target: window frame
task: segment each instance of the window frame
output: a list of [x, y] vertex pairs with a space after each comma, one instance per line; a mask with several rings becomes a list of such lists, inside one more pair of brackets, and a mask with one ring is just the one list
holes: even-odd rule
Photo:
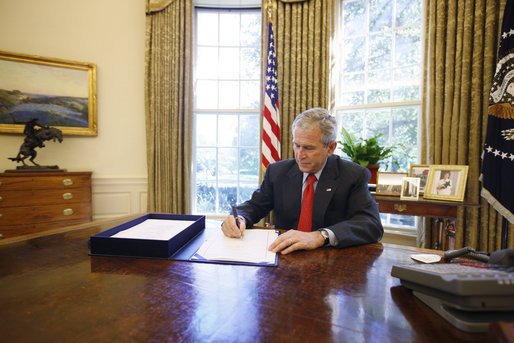
[[[198, 12], [203, 11], [217, 11], [217, 13], [235, 11], [240, 12], [257, 12], [261, 15], [261, 7], [250, 6], [232, 7], [213, 7], [195, 6], [194, 11], [193, 58], [193, 80], [194, 84], [193, 88], [192, 111], [193, 115], [191, 153], [191, 172], [190, 183], [191, 195], [190, 199], [191, 213], [196, 214], [204, 215], [209, 218], [220, 219], [225, 218], [228, 213], [224, 213], [218, 210], [219, 202], [219, 186], [220, 174], [218, 169], [219, 161], [219, 148], [234, 148], [238, 150], [237, 167], [238, 172], [235, 180], [237, 191], [236, 197], [238, 202], [245, 199], [241, 199], [241, 188], [240, 157], [239, 159], [241, 149], [254, 148], [258, 150], [259, 162], [260, 160], [260, 147], [261, 113], [262, 101], [260, 93], [262, 82], [262, 16], [261, 16], [259, 26], [259, 33], [261, 36], [258, 41], [259, 55], [259, 78], [251, 79], [259, 84], [259, 92], [257, 108], [251, 109], [233, 108], [198, 108], [195, 100], [196, 94], [195, 94], [197, 78], [195, 71], [198, 56], [197, 31]], [[238, 134], [237, 144], [233, 146], [222, 146], [218, 145], [218, 137], [216, 144], [210, 148], [216, 148], [216, 165], [217, 171], [214, 180], [205, 180], [205, 182], [216, 184], [215, 213], [208, 212], [206, 213], [198, 211], [197, 206], [197, 193], [198, 189], [197, 184], [197, 157], [196, 152], [198, 147], [196, 138], [197, 120], [197, 114], [211, 114], [215, 116], [218, 124], [220, 115], [227, 115], [231, 114], [237, 116], [238, 128], [240, 129], [241, 116], [250, 115], [256, 115], [259, 119], [259, 126], [256, 133], [259, 138], [255, 146], [245, 146], [241, 145], [239, 131]], [[260, 163], [258, 162], [256, 171], [257, 179], [255, 189], [259, 186]], [[230, 81], [235, 79], [221, 78], [218, 77], [211, 80], [220, 81]], [[219, 52], [219, 47], [228, 47], [219, 43], [219, 36], [218, 39], [218, 54]], [[236, 81], [245, 81], [250, 79], [242, 79], [240, 76]], [[242, 45], [231, 46], [241, 49]], [[218, 127], [216, 127], [216, 136], [218, 136]], [[241, 61], [241, 54], [238, 59]], [[219, 107], [219, 96], [218, 98], [218, 107]]]
[[[421, 43], [420, 52], [419, 100], [397, 101], [393, 101], [392, 93], [389, 102], [379, 103], [370, 103], [350, 105], [342, 105], [342, 92], [341, 88], [343, 76], [343, 62], [339, 63], [334, 63], [334, 76], [332, 82], [333, 88], [331, 92], [333, 100], [333, 107], [339, 127], [342, 121], [342, 112], [351, 110], [362, 111], [381, 109], [392, 111], [396, 108], [407, 107], [418, 107], [417, 133], [417, 164], [420, 160], [421, 150], [420, 142], [421, 136], [421, 124], [423, 88], [422, 76], [423, 66], [424, 44], [423, 46], [425, 32], [424, 25], [425, 1], [421, 0], [421, 11], [422, 17], [420, 18], [422, 25], [420, 33], [420, 39]], [[333, 51], [334, 61], [343, 61], [340, 52], [343, 41], [343, 3], [350, 0], [336, 0], [335, 13]], [[385, 217], [383, 224], [386, 230], [390, 233], [411, 236], [415, 235], [419, 223], [418, 217], [415, 217], [414, 225], [410, 226], [391, 224], [391, 214], [381, 214], [381, 217]], [[393, 144], [392, 119], [388, 118], [388, 145]], [[393, 34], [391, 49], [391, 63], [390, 70], [395, 71], [393, 66], [395, 45], [394, 43], [395, 35]], [[368, 49], [369, 31], [366, 36], [366, 64], [368, 57]], [[364, 70], [366, 83], [366, 75], [369, 70], [366, 65]], [[389, 160], [389, 171], [391, 168], [392, 156]], [[366, 17], [368, 18], [369, 14], [369, 5], [367, 9]], [[338, 131], [338, 140], [341, 140], [341, 135]], [[392, 32], [395, 32], [395, 28], [392, 24]], [[391, 93], [394, 88], [390, 88]]]

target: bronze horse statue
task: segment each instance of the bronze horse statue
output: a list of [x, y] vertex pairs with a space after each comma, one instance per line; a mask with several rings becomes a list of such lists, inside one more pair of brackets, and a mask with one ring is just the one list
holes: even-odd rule
[[63, 140], [62, 133], [59, 129], [51, 127], [43, 126], [39, 129], [35, 129], [33, 123], [31, 128], [28, 122], [25, 131], [27, 135], [25, 138], [23, 143], [20, 148], [18, 155], [14, 158], [9, 158], [10, 160], [18, 162], [22, 162], [24, 166], [28, 166], [25, 162], [26, 158], [30, 157], [30, 161], [36, 166], [40, 166], [33, 160], [37, 157], [37, 153], [34, 149], [38, 147], [41, 148], [45, 147], [44, 141], [48, 141], [50, 140], [62, 142]]

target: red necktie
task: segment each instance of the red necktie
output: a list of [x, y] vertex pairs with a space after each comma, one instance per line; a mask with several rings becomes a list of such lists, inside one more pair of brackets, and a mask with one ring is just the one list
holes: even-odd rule
[[301, 212], [299, 221], [298, 226], [298, 230], [301, 231], [310, 232], [312, 228], [312, 215], [314, 199], [314, 188], [313, 184], [317, 177], [313, 174], [309, 174], [308, 178], [308, 182], [306, 186], [303, 194], [303, 198]]

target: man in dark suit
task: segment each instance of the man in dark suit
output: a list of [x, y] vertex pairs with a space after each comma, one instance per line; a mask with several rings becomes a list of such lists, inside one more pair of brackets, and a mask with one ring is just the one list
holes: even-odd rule
[[[311, 250], [326, 245], [340, 248], [380, 241], [383, 234], [383, 229], [376, 204], [370, 195], [367, 184], [370, 174], [368, 170], [355, 163], [344, 160], [333, 154], [337, 144], [337, 124], [335, 119], [326, 109], [314, 108], [300, 114], [293, 123], [292, 127], [295, 158], [280, 161], [269, 165], [260, 188], [253, 193], [252, 198], [237, 207], [239, 228], [233, 215], [227, 216], [221, 228], [227, 237], [240, 237], [246, 229], [266, 216], [272, 209], [274, 213], [275, 228], [288, 230], [277, 238], [270, 246], [270, 251], [286, 254], [299, 249]], [[312, 207], [312, 226], [305, 232], [298, 229], [303, 196], [309, 174], [317, 176], [314, 182], [314, 201]]]

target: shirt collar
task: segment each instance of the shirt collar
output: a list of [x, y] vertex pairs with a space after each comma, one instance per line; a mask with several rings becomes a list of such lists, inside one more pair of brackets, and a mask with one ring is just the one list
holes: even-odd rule
[[[314, 173], [314, 174], [316, 177], [316, 181], [319, 180], [321, 174], [326, 164], [328, 159], [327, 159], [322, 167], [318, 172]], [[303, 183], [305, 183], [307, 178], [310, 173], [303, 173]]]

